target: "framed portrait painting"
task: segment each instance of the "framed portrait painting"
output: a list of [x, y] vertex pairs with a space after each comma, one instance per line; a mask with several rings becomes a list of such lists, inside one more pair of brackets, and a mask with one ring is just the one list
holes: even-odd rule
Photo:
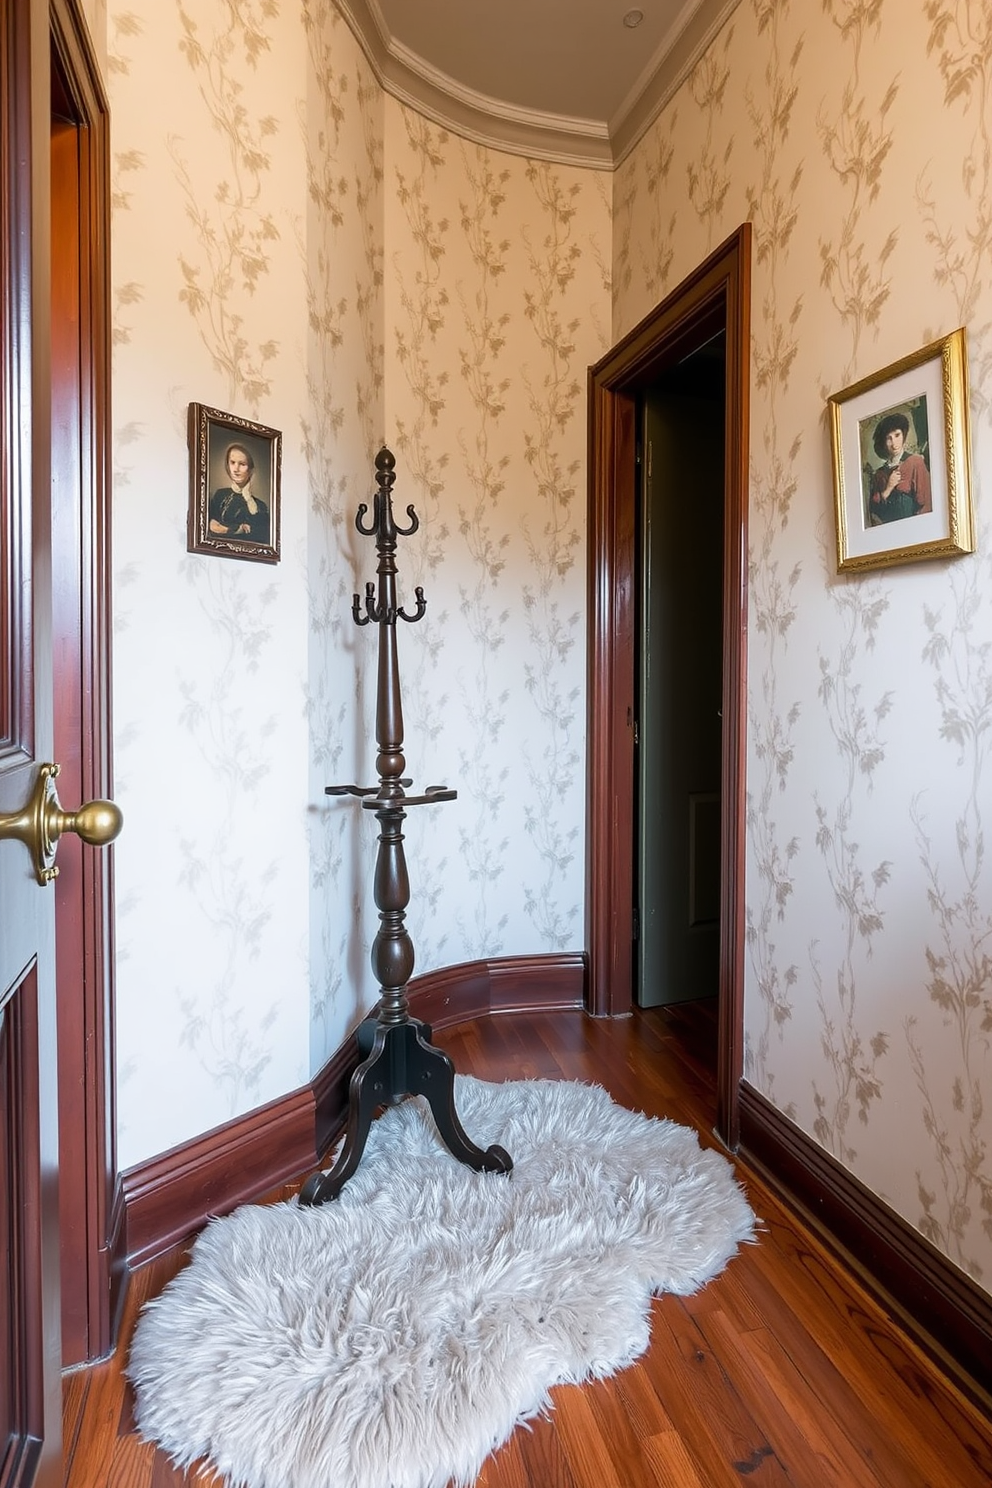
[[932, 558], [964, 555], [975, 551], [971, 492], [970, 433], [965, 332], [962, 328], [828, 399], [831, 428], [839, 571], [858, 571]]
[[187, 551], [268, 563], [280, 561], [281, 476], [281, 433], [275, 429], [196, 403], [189, 404], [188, 435], [190, 458], [190, 482]]

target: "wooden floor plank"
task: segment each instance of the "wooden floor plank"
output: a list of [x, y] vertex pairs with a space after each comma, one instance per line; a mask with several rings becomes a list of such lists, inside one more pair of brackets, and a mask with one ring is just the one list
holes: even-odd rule
[[764, 1488], [787, 1484], [790, 1480], [766, 1431], [751, 1415], [734, 1383], [678, 1298], [664, 1297], [654, 1305], [652, 1323], [653, 1346], [665, 1356], [665, 1369], [654, 1382], [662, 1403], [684, 1443], [697, 1472], [713, 1488], [738, 1483], [742, 1476]]
[[849, 1488], [854, 1482], [868, 1488], [877, 1481], [864, 1455], [855, 1449], [845, 1436], [823, 1420], [822, 1400], [767, 1329], [761, 1328], [743, 1332], [719, 1308], [706, 1316], [702, 1329], [732, 1372], [736, 1387], [756, 1420], [776, 1442], [776, 1452], [786, 1468], [790, 1481], [800, 1488]]
[[[538, 1418], [518, 1429], [515, 1435], [524, 1471], [527, 1488], [546, 1484], [548, 1488], [584, 1488], [574, 1477], [564, 1453], [556, 1419], [557, 1411], [550, 1416]], [[490, 1480], [491, 1488], [510, 1488], [500, 1470], [500, 1454], [496, 1454], [492, 1461], [493, 1469]]]

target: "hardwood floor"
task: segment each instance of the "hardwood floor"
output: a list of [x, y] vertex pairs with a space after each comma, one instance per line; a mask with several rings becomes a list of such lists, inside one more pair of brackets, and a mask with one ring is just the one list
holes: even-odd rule
[[[955, 1391], [769, 1191], [745, 1172], [738, 1172], [763, 1227], [758, 1244], [745, 1247], [722, 1274], [692, 1298], [661, 1297], [653, 1303], [651, 1347], [632, 1367], [603, 1382], [555, 1389], [553, 1414], [518, 1431], [485, 1465], [476, 1488], [711, 1488], [747, 1483], [805, 1488], [988, 1488], [992, 1480], [992, 1425]], [[623, 1105], [695, 1126], [704, 1141], [713, 1143], [715, 1027], [708, 1008], [685, 1006], [614, 1021], [588, 1019], [581, 1013], [515, 1014], [477, 1020], [436, 1035], [461, 1071], [486, 1079], [565, 1078], [600, 1083]], [[183, 1261], [176, 1251], [134, 1273], [119, 1351], [110, 1362], [65, 1376], [66, 1488], [175, 1488], [211, 1480], [178, 1472], [134, 1431], [122, 1364], [137, 1308], [158, 1292]]]

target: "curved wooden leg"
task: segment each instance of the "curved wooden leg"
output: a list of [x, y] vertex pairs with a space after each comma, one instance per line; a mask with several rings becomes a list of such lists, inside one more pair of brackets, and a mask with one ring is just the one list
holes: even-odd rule
[[510, 1173], [514, 1164], [508, 1153], [496, 1143], [483, 1150], [471, 1141], [457, 1117], [454, 1100], [454, 1065], [448, 1056], [429, 1042], [430, 1027], [413, 1019], [401, 1024], [389, 1026], [368, 1021], [360, 1026], [356, 1036], [360, 1054], [366, 1055], [352, 1074], [349, 1089], [349, 1114], [345, 1140], [335, 1166], [328, 1173], [316, 1172], [303, 1184], [298, 1201], [305, 1206], [315, 1206], [333, 1200], [358, 1168], [377, 1109], [412, 1094], [425, 1096], [442, 1140], [454, 1158], [478, 1171]]
[[477, 1171], [511, 1173], [513, 1161], [503, 1147], [494, 1144], [483, 1150], [470, 1140], [457, 1115], [454, 1099], [454, 1065], [446, 1054], [425, 1040], [421, 1033], [422, 1025], [412, 1022], [409, 1026], [411, 1036], [407, 1050], [407, 1087], [410, 1093], [423, 1095], [427, 1100], [440, 1136], [448, 1149], [456, 1159]]
[[[358, 1168], [376, 1110], [391, 1098], [391, 1052], [387, 1036], [393, 1031], [377, 1025], [370, 1051], [353, 1072], [349, 1085], [349, 1115], [345, 1140], [337, 1161], [331, 1171], [313, 1173], [300, 1190], [299, 1201], [303, 1206], [316, 1206], [337, 1198], [342, 1187]], [[367, 1047], [369, 1026], [367, 1022], [358, 1029], [357, 1040], [360, 1053]]]

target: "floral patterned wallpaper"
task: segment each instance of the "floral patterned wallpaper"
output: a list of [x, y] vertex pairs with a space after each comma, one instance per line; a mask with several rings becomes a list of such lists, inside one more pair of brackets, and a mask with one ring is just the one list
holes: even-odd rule
[[[992, 1126], [984, 1096], [992, 1070], [992, 867], [984, 850], [992, 800], [992, 583], [987, 478], [992, 446], [988, 377], [992, 352], [992, 21], [986, 6], [966, 0], [933, 0], [908, 10], [887, 0], [755, 0], [742, 4], [670, 106], [616, 175], [614, 335], [622, 334], [745, 217], [754, 225], [750, 518], [746, 1071], [749, 1080], [976, 1279], [992, 1287]], [[966, 326], [971, 354], [976, 556], [847, 579], [836, 574], [826, 397], [960, 325]]]
[[[109, 7], [106, 54], [114, 123], [116, 753], [127, 831], [117, 848], [119, 1103], [125, 1167], [294, 1087], [321, 1065], [372, 1001], [371, 830], [359, 811], [323, 796], [323, 784], [370, 777], [374, 639], [350, 622], [350, 596], [374, 573], [374, 548], [352, 526], [382, 440], [397, 454], [397, 501], [416, 505], [422, 529], [400, 548], [400, 588], [425, 587], [427, 617], [400, 635], [409, 774], [458, 787], [458, 802], [409, 813], [410, 922], [419, 970], [482, 956], [583, 947], [585, 369], [747, 217], [754, 225], [748, 688], [747, 1078], [982, 1284], [992, 1285], [992, 1135], [986, 1106], [992, 1026], [992, 871], [984, 850], [992, 788], [992, 581], [986, 472], [992, 455], [992, 139], [992, 21], [977, 0], [928, 0], [908, 12], [890, 0], [745, 0], [616, 175], [526, 161], [466, 143], [381, 94], [331, 0], [206, 0], [201, 7], [123, 0]], [[826, 396], [963, 323], [970, 338], [977, 554], [845, 579], [836, 576]], [[283, 561], [276, 569], [185, 554], [185, 407], [195, 398], [284, 430]]]

